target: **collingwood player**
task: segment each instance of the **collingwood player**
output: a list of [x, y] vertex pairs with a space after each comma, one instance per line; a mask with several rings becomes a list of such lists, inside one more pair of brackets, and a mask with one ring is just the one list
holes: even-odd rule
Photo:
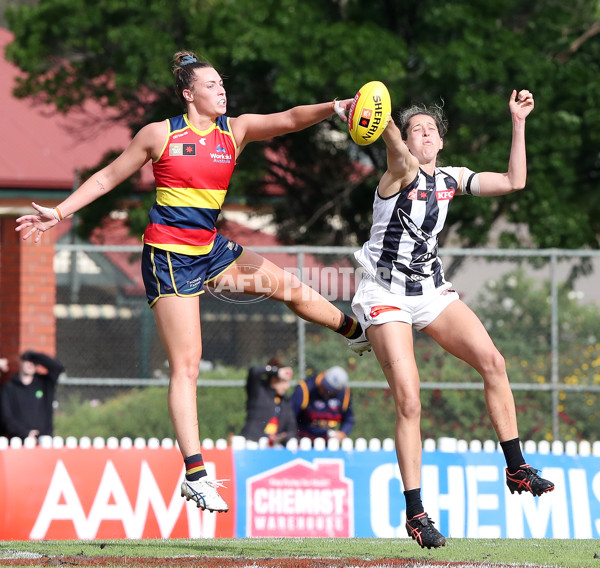
[[525, 121], [534, 107], [533, 95], [528, 90], [512, 91], [509, 103], [513, 126], [511, 149], [507, 173], [485, 172], [476, 173], [464, 167], [437, 167], [437, 157], [442, 147], [447, 125], [440, 108], [412, 107], [399, 114], [399, 127], [391, 120], [383, 134], [387, 149], [387, 170], [383, 175], [375, 192], [370, 238], [354, 256], [366, 271], [353, 300], [353, 310], [366, 333], [394, 396], [397, 417], [395, 435], [397, 456], [406, 498], [407, 533], [424, 548], [445, 546], [445, 539], [424, 510], [421, 498], [420, 380], [413, 349], [413, 327], [428, 334], [448, 352], [471, 365], [483, 378], [487, 410], [506, 459], [506, 482], [510, 491], [527, 492], [538, 495], [554, 490], [554, 484], [537, 475], [537, 470], [527, 464], [521, 451], [514, 401], [504, 361], [478, 317], [459, 297], [445, 277], [438, 251], [438, 235], [444, 226], [450, 204], [455, 195], [488, 196], [504, 195], [525, 188], [527, 172], [525, 136]]

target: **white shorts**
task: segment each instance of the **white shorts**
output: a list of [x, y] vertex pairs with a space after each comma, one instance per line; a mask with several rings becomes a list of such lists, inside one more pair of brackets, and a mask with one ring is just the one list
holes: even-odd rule
[[431, 292], [418, 296], [407, 296], [391, 293], [382, 286], [369, 275], [364, 275], [355, 294], [352, 304], [353, 311], [364, 330], [373, 325], [378, 325], [390, 322], [403, 322], [412, 326], [419, 331], [431, 323], [451, 303], [459, 298], [458, 292], [454, 291], [449, 283]]

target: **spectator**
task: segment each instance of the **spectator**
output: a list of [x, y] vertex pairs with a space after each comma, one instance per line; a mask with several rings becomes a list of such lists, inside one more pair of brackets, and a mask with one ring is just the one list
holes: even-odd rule
[[295, 415], [290, 403], [290, 399], [286, 395], [293, 377], [293, 369], [288, 366], [282, 366], [277, 358], [272, 358], [266, 366], [254, 366], [249, 369], [246, 386], [247, 398], [246, 408], [247, 412], [246, 422], [240, 434], [247, 439], [257, 441], [264, 436], [268, 437], [271, 445], [284, 444], [290, 439], [296, 436], [297, 425]]
[[292, 396], [291, 402], [298, 422], [298, 438], [306, 437], [313, 440], [318, 437], [344, 439], [350, 434], [354, 424], [354, 418], [351, 401], [351, 394], [348, 385], [348, 374], [344, 369], [338, 366], [334, 366], [316, 376], [310, 377], [298, 384]]
[[[53, 436], [53, 407], [56, 385], [60, 374], [65, 370], [61, 362], [47, 355], [29, 350], [21, 355], [19, 367], [19, 372], [14, 374], [8, 383], [3, 385], [0, 400], [0, 418], [2, 434], [9, 438], [16, 437], [23, 439], [30, 437], [37, 438], [44, 435]], [[7, 372], [7, 363], [4, 358], [1, 362], [3, 371]]]

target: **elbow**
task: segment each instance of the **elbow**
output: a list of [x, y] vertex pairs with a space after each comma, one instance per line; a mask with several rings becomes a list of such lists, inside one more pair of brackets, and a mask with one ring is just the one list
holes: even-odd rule
[[513, 176], [507, 175], [508, 187], [508, 193], [513, 193], [521, 190], [525, 188], [526, 184], [526, 176]]

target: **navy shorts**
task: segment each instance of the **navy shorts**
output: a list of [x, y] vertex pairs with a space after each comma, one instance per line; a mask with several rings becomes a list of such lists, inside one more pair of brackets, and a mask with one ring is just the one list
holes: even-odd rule
[[142, 275], [148, 301], [151, 307], [160, 297], [173, 296], [196, 296], [202, 293], [204, 283], [216, 277], [236, 261], [243, 252], [243, 247], [217, 233], [212, 250], [204, 255], [189, 255], [162, 250], [146, 243], [143, 248], [142, 259]]

